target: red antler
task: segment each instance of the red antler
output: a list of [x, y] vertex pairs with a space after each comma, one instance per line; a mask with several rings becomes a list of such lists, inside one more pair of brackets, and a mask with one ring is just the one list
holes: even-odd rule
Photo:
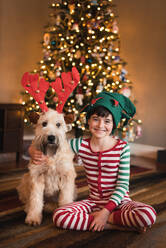
[[29, 74], [27, 71], [23, 76], [21, 81], [22, 85], [29, 93], [38, 103], [42, 111], [45, 112], [49, 109], [48, 108], [44, 100], [45, 99], [45, 95], [49, 87], [49, 82], [45, 81], [45, 79], [43, 78], [39, 78], [39, 75], [37, 74]]
[[[58, 105], [56, 109], [59, 113], [61, 113], [63, 109], [63, 107], [67, 99], [72, 92], [80, 81], [79, 73], [75, 67], [73, 67], [71, 72], [67, 72], [69, 73], [62, 72], [61, 76], [63, 81], [63, 86], [65, 87], [62, 87], [62, 83], [61, 78], [57, 78], [56, 81], [51, 84], [53, 89], [54, 89], [58, 97]], [[38, 76], [40, 75], [36, 74], [31, 74], [27, 72], [23, 74], [23, 76], [21, 81], [22, 85], [29, 93], [38, 103], [42, 111], [45, 112], [49, 109], [48, 108], [45, 102], [45, 95], [49, 87], [49, 82], [45, 81], [45, 79]]]
[[[56, 108], [56, 110], [60, 113], [62, 112], [64, 105], [69, 96], [73, 91], [78, 84], [80, 80], [80, 77], [78, 72], [75, 66], [74, 68], [73, 66], [72, 71], [73, 72], [66, 72], [68, 73], [62, 72], [62, 73], [60, 78], [58, 78], [53, 82], [51, 83], [52, 87], [55, 91], [58, 97], [58, 105]], [[63, 85], [62, 87], [62, 82], [63, 81]], [[62, 77], [62, 80], [62, 81], [61, 82], [61, 79]]]

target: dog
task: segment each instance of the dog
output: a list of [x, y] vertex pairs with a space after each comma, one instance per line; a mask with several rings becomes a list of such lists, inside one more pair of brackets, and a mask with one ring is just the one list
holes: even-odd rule
[[24, 209], [27, 215], [26, 216], [25, 223], [32, 225], [40, 225], [42, 220], [42, 214], [45, 203], [48, 199], [55, 210], [57, 206], [62, 206], [69, 203], [73, 202], [76, 196], [76, 192], [75, 183], [76, 173], [74, 168], [73, 159], [74, 155], [68, 143], [66, 136], [66, 132], [68, 131], [67, 124], [65, 123], [64, 116], [53, 109], [49, 109], [46, 113], [41, 113], [39, 120], [37, 122], [35, 130], [35, 136], [33, 144], [36, 148], [44, 153], [48, 157], [47, 162], [40, 165], [34, 165], [31, 160], [28, 166], [29, 172], [24, 174], [18, 187], [17, 187], [19, 198], [25, 205]]

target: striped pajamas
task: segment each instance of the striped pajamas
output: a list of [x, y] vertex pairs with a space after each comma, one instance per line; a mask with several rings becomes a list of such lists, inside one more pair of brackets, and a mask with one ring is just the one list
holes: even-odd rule
[[151, 226], [155, 221], [156, 217], [155, 210], [150, 206], [137, 202], [132, 201], [129, 197], [128, 193], [129, 187], [130, 165], [130, 152], [129, 145], [125, 142], [121, 140], [118, 140], [116, 145], [112, 148], [106, 151], [100, 152], [93, 152], [90, 146], [90, 139], [82, 139], [80, 138], [71, 140], [70, 144], [74, 152], [78, 154], [82, 160], [86, 175], [89, 188], [89, 195], [88, 199], [72, 203], [66, 206], [61, 207], [55, 210], [53, 217], [53, 220], [56, 226], [67, 229], [82, 230], [88, 230], [94, 217], [89, 213], [106, 208], [113, 214], [113, 224], [130, 227], [135, 227], [137, 228]]

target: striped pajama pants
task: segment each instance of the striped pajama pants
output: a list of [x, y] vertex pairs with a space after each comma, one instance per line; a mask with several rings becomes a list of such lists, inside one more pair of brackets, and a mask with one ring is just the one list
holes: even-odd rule
[[[56, 209], [53, 215], [53, 221], [55, 225], [64, 229], [83, 230], [89, 230], [90, 225], [94, 217], [89, 214], [93, 212], [101, 209], [94, 201], [90, 200], [83, 200], [81, 201], [72, 203]], [[156, 213], [154, 209], [150, 206], [142, 203], [129, 200], [124, 200], [113, 212], [113, 224], [122, 226], [139, 228], [151, 226], [155, 222], [156, 218]]]

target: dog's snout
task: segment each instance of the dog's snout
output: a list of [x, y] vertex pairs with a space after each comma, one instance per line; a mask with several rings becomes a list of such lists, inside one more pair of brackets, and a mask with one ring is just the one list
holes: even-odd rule
[[49, 135], [48, 138], [48, 142], [53, 143], [55, 142], [55, 136], [53, 135]]

